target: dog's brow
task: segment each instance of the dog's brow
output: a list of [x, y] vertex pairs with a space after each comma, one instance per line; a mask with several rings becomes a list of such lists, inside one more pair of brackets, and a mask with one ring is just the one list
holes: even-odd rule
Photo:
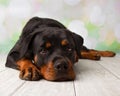
[[68, 45], [68, 40], [65, 39], [61, 41], [61, 45], [64, 46]]
[[49, 48], [53, 45], [49, 42], [46, 42], [45, 47], [47, 48]]

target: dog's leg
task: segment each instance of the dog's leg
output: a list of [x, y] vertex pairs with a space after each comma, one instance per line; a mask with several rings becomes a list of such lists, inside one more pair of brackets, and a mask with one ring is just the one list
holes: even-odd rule
[[81, 52], [81, 58], [86, 59], [96, 60], [100, 60], [101, 55], [103, 57], [111, 57], [115, 56], [115, 53], [111, 51], [102, 51], [91, 49], [89, 49], [84, 46], [83, 45]]
[[84, 59], [99, 60], [100, 60], [101, 57], [99, 53], [95, 52], [87, 51], [81, 51], [81, 58]]
[[33, 64], [31, 60], [27, 59], [22, 59], [18, 61], [17, 60], [17, 64], [19, 67], [20, 73], [19, 77], [24, 80], [35, 81], [41, 79], [40, 70], [34, 65]]
[[100, 54], [100, 56], [105, 57], [114, 57], [116, 54], [114, 52], [110, 51], [102, 51], [91, 49], [90, 51], [91, 53], [94, 52], [92, 53], [96, 52]]

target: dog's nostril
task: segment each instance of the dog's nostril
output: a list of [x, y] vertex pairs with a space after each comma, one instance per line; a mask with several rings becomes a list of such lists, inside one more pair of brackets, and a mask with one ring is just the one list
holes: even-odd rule
[[68, 69], [68, 65], [65, 63], [56, 63], [58, 64], [54, 64], [56, 65], [54, 66], [56, 70], [63, 71], [64, 71]]
[[67, 66], [64, 66], [64, 69], [67, 69]]
[[57, 64], [56, 69], [60, 70], [61, 68], [59, 64], [58, 66]]

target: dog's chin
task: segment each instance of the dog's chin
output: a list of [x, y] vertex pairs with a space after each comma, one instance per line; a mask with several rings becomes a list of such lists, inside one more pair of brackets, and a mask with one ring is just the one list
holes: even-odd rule
[[45, 79], [49, 81], [58, 82], [68, 81], [72, 81], [75, 80], [75, 75], [71, 75], [67, 74], [68, 75], [62, 75], [64, 76], [59, 75], [55, 76], [50, 76], [50, 75], [46, 77], [42, 77]]
[[45, 78], [47, 81], [58, 82], [71, 81], [75, 80], [73, 79], [75, 78], [68, 78], [62, 77], [64, 78]]
[[68, 70], [64, 71], [57, 71], [52, 67], [48, 66], [50, 67], [42, 67], [41, 70], [41, 74], [43, 77], [43, 79], [50, 81], [60, 81], [58, 82], [63, 81], [71, 81], [75, 79], [75, 73], [73, 67], [70, 67]]

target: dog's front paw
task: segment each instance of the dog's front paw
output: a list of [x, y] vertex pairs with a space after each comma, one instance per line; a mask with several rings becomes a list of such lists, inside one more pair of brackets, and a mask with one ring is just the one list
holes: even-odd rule
[[26, 67], [20, 70], [20, 75], [19, 76], [22, 80], [35, 81], [42, 79], [41, 78], [41, 76], [39, 70], [34, 66], [29, 66], [31, 67]]

